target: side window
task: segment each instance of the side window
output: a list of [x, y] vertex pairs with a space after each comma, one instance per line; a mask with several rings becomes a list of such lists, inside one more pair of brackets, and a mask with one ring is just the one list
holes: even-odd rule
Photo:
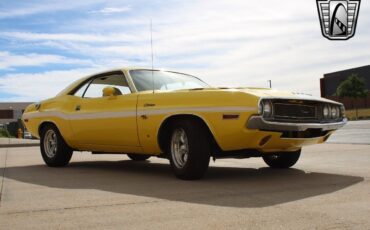
[[89, 80], [87, 83], [86, 83], [77, 90], [73, 95], [75, 96], [82, 97], [84, 93], [90, 82]]
[[84, 95], [82, 96], [85, 98], [96, 98], [103, 97], [103, 89], [108, 86], [111, 87], [115, 88], [115, 95], [119, 95], [130, 94], [131, 92], [127, 82], [123, 75], [124, 74], [117, 74], [119, 73], [100, 77], [94, 79], [88, 87]]

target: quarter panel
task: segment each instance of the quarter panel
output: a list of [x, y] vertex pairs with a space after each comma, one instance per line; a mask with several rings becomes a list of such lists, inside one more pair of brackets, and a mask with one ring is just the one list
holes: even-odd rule
[[40, 108], [37, 110], [34, 103], [28, 107], [27, 107], [23, 115], [22, 119], [25, 124], [27, 129], [31, 132], [32, 135], [39, 137], [39, 129], [42, 124], [46, 122], [50, 122], [57, 126], [58, 129], [68, 145], [72, 146], [73, 148], [74, 144], [72, 140], [73, 133], [70, 125], [68, 119], [63, 115], [68, 113], [71, 102], [70, 100], [70, 96], [60, 96], [40, 102]]

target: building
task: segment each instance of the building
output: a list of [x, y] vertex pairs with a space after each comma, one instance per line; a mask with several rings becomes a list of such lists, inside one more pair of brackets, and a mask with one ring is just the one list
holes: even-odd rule
[[13, 122], [17, 122], [21, 117], [25, 109], [31, 102], [17, 102], [7, 103], [0, 102], [0, 124], [5, 124]]
[[[327, 98], [333, 100], [343, 103], [346, 109], [354, 109], [355, 107], [360, 108], [370, 108], [370, 65], [364, 66], [356, 68], [344, 70], [336, 72], [324, 74], [324, 76], [320, 80], [321, 97]], [[348, 98], [340, 98], [335, 95], [336, 90], [340, 83], [352, 74], [357, 74], [357, 76], [362, 78], [365, 80], [368, 91], [368, 96], [365, 98], [359, 98], [355, 100]]]

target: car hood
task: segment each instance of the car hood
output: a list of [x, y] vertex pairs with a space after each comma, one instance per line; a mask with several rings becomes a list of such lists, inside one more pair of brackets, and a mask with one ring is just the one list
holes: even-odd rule
[[319, 97], [317, 97], [307, 94], [288, 91], [284, 91], [265, 88], [252, 88], [247, 87], [243, 88], [236, 88], [238, 91], [254, 95], [261, 98], [275, 98], [284, 99], [305, 100], [320, 101], [324, 102], [340, 104], [340, 103], [334, 101]]
[[265, 88], [241, 87], [234, 88], [224, 87], [219, 87], [217, 88], [206, 88], [192, 89], [189, 91], [198, 90], [211, 91], [216, 90], [220, 90], [234, 92], [240, 92], [255, 96], [261, 98], [272, 98], [270, 99], [276, 98], [283, 99], [304, 100], [318, 101], [337, 104], [341, 104], [339, 103], [325, 98], [317, 97], [307, 94], [288, 91], [277, 90], [273, 89]]

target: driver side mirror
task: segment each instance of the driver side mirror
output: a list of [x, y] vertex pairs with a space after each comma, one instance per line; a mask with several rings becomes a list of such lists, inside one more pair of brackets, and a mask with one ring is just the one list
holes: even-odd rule
[[105, 87], [103, 90], [103, 97], [111, 97], [115, 96], [115, 89], [113, 87], [107, 86], [109, 87]]

